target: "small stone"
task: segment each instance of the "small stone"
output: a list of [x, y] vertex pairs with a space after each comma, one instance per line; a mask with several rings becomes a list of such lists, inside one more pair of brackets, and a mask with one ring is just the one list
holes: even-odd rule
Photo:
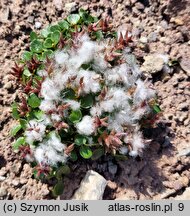
[[21, 163], [19, 162], [10, 166], [10, 171], [16, 174], [18, 174], [20, 170], [21, 166]]
[[77, 200], [101, 200], [103, 196], [104, 191], [107, 184], [107, 183], [106, 179], [96, 172], [92, 170], [89, 170], [84, 178], [81, 183], [79, 188], [75, 193], [72, 199]]
[[139, 10], [144, 10], [144, 5], [142, 3], [138, 2], [135, 4], [135, 7]]
[[160, 199], [165, 199], [172, 195], [176, 192], [174, 189], [168, 189], [164, 191], [160, 194]]
[[27, 183], [28, 179], [24, 178], [21, 178], [20, 181], [21, 184], [23, 184]]
[[7, 190], [5, 188], [1, 187], [0, 188], [0, 197], [3, 197], [7, 195]]
[[11, 82], [7, 82], [4, 86], [5, 90], [6, 88], [7, 90], [12, 88], [12, 83]]
[[164, 148], [169, 147], [171, 145], [170, 138], [167, 136], [166, 136], [162, 145]]
[[185, 121], [188, 117], [188, 113], [186, 112], [185, 112], [181, 113], [181, 115], [179, 116], [179, 120], [180, 122], [184, 122], [184, 119]]
[[190, 123], [190, 119], [186, 119], [184, 122], [184, 126], [188, 126]]
[[27, 20], [29, 23], [33, 23], [34, 21], [34, 16], [29, 16], [27, 19]]
[[[131, 4], [135, 4], [137, 1], [138, 0], [130, 0]], [[129, 2], [128, 0], [127, 2]]]
[[139, 39], [141, 43], [147, 43], [148, 41], [147, 37], [142, 37]]
[[158, 36], [157, 32], [151, 32], [148, 36], [148, 41], [151, 42], [156, 42], [158, 37]]
[[0, 172], [0, 176], [4, 176], [7, 172], [4, 166], [3, 168], [1, 168]]
[[65, 8], [66, 11], [70, 13], [71, 12], [75, 9], [76, 5], [76, 2], [71, 2], [73, 3], [66, 3], [64, 8]]
[[4, 9], [2, 12], [1, 10], [0, 17], [0, 22], [4, 23], [8, 21], [10, 13], [10, 9], [8, 8]]
[[14, 181], [13, 179], [11, 183], [15, 186], [18, 186], [19, 185], [19, 181], [14, 179]]
[[164, 29], [168, 29], [168, 24], [166, 20], [162, 20], [160, 23], [160, 24]]
[[153, 74], [154, 74], [162, 70], [164, 66], [168, 61], [168, 56], [166, 55], [157, 54], [154, 54], [146, 56], [145, 55], [144, 60], [145, 60], [142, 67], [141, 68], [142, 71], [147, 72]]
[[117, 169], [118, 169], [117, 165], [112, 163], [108, 163], [108, 171], [113, 175], [115, 175], [117, 173]]
[[188, 110], [190, 106], [190, 104], [188, 102], [184, 102], [182, 103], [177, 106], [177, 110], [181, 110], [179, 111], [186, 109]]
[[171, 17], [173, 18], [170, 19], [170, 22], [172, 22], [176, 24], [177, 25], [183, 25], [184, 23], [182, 19], [178, 18]]
[[55, 5], [56, 9], [61, 10], [63, 9], [63, 4], [62, 0], [53, 0], [53, 4]]
[[178, 153], [177, 157], [178, 155], [178, 157], [185, 156], [190, 156], [190, 148], [187, 148], [182, 150]]
[[184, 176], [180, 179], [184, 187], [187, 187], [189, 183], [189, 178], [186, 176]]
[[190, 59], [186, 58], [182, 58], [181, 62], [180, 60], [180, 65], [181, 67], [187, 74], [188, 75], [190, 76]]
[[183, 194], [175, 197], [175, 200], [190, 200], [190, 187], [186, 188], [186, 189]]
[[37, 29], [41, 28], [42, 24], [42, 23], [37, 21], [36, 23], [35, 21], [35, 28]]
[[173, 188], [177, 191], [179, 191], [181, 188], [182, 190], [183, 184], [180, 180], [178, 180], [173, 183]]
[[1, 176], [0, 177], [0, 181], [4, 181], [6, 178], [7, 177]]

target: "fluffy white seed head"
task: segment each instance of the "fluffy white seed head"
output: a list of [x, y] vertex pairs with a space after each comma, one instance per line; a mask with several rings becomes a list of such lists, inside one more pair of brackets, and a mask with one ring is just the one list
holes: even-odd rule
[[76, 125], [77, 130], [79, 134], [87, 135], [88, 136], [94, 133], [95, 129], [94, 119], [90, 116], [84, 116], [82, 120], [78, 123]]
[[35, 120], [30, 120], [28, 124], [27, 123], [27, 127], [25, 133], [26, 138], [26, 142], [31, 145], [35, 141], [42, 141], [43, 137], [44, 137], [45, 133], [46, 126], [42, 123], [44, 122], [38, 122]]

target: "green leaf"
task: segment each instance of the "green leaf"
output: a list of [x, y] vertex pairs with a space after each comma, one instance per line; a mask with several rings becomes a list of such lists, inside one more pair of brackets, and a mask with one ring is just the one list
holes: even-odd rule
[[50, 27], [51, 26], [48, 26], [42, 30], [41, 33], [42, 37], [47, 38], [51, 32]]
[[35, 53], [34, 56], [37, 60], [42, 61], [43, 60], [42, 57], [41, 53], [39, 54]]
[[41, 100], [33, 93], [29, 96], [28, 101], [28, 103], [30, 107], [35, 108], [39, 107], [41, 102]]
[[32, 41], [36, 39], [38, 38], [36, 37], [38, 37], [36, 33], [32, 31], [30, 34], [30, 40]]
[[15, 136], [21, 129], [23, 127], [19, 124], [16, 125], [11, 129], [10, 134], [11, 136]]
[[94, 150], [91, 158], [92, 160], [96, 160], [100, 158], [100, 157], [104, 155], [104, 149], [103, 148], [99, 148], [99, 149]]
[[59, 42], [60, 38], [60, 31], [54, 31], [51, 35], [51, 40], [55, 43], [53, 44], [57, 44]]
[[154, 105], [153, 108], [154, 112], [157, 113], [161, 112], [161, 107], [160, 109], [159, 105]]
[[90, 63], [86, 63], [88, 64], [83, 64], [82, 63], [81, 68], [85, 70], [89, 70], [92, 66], [92, 64]]
[[76, 123], [80, 121], [82, 117], [82, 114], [80, 110], [73, 110], [69, 116], [69, 119], [72, 123]]
[[74, 143], [79, 146], [82, 145], [86, 144], [87, 140], [85, 136], [81, 135], [76, 135], [75, 138]]
[[72, 151], [70, 155], [71, 159], [73, 162], [76, 161], [77, 161], [78, 157], [76, 152], [74, 151]]
[[80, 20], [80, 16], [77, 14], [72, 14], [67, 17], [67, 21], [72, 25], [76, 25], [79, 21]]
[[71, 99], [75, 99], [76, 98], [75, 93], [76, 92], [72, 89], [69, 88], [65, 89], [62, 91], [61, 92], [61, 96], [62, 98]]
[[125, 155], [116, 154], [115, 156], [114, 154], [114, 158], [118, 161], [124, 161], [128, 160], [128, 157]]
[[56, 174], [56, 178], [58, 179], [62, 179], [63, 175], [68, 175], [70, 173], [70, 169], [68, 165], [64, 165], [62, 166], [57, 170]]
[[25, 138], [23, 137], [19, 137], [13, 145], [13, 149], [16, 150], [18, 150], [20, 146], [25, 144]]
[[35, 110], [33, 113], [35, 117], [39, 120], [41, 120], [44, 115], [44, 112], [40, 110]]
[[44, 61], [48, 55], [49, 58], [50, 57], [52, 56], [53, 52], [52, 50], [44, 50], [43, 54], [42, 55]]
[[80, 9], [79, 12], [80, 17], [82, 18], [85, 24], [89, 24], [93, 22], [94, 22], [94, 18], [90, 15], [89, 14], [88, 12], [83, 9]]
[[43, 45], [42, 41], [41, 41], [37, 39], [36, 39], [32, 41], [30, 46], [30, 50], [35, 53], [41, 53], [43, 50]]
[[85, 97], [81, 98], [80, 103], [81, 101], [81, 107], [85, 108], [89, 108], [92, 107], [92, 106], [94, 102], [93, 96], [90, 94], [86, 95]]
[[99, 40], [100, 40], [104, 37], [102, 31], [100, 30], [96, 32], [95, 33], [96, 39]]
[[20, 124], [23, 130], [27, 129], [26, 128], [27, 122], [26, 120], [21, 118], [20, 120]]
[[98, 132], [100, 135], [104, 133], [105, 131], [105, 127], [99, 127], [98, 130]]
[[63, 20], [63, 21], [58, 22], [58, 24], [61, 28], [63, 30], [68, 30], [69, 28], [69, 23], [67, 21]]
[[53, 46], [53, 41], [49, 38], [48, 38], [44, 41], [43, 46], [46, 48], [52, 48]]
[[22, 58], [24, 61], [30, 61], [32, 57], [33, 54], [31, 52], [27, 51], [25, 51], [24, 53], [23, 51]]
[[12, 106], [12, 114], [13, 118], [18, 119], [21, 117], [19, 115], [17, 103], [13, 103]]
[[30, 77], [32, 75], [28, 69], [29, 68], [25, 68], [23, 72], [23, 73], [26, 77]]
[[93, 154], [91, 149], [87, 146], [81, 145], [83, 146], [81, 146], [79, 151], [81, 156], [86, 159], [88, 159], [92, 157], [92, 153]]
[[62, 194], [64, 190], [64, 185], [62, 181], [58, 181], [58, 183], [54, 186], [53, 190], [53, 194], [56, 196], [58, 196]]
[[172, 60], [168, 62], [168, 66], [171, 67], [178, 65], [179, 65], [179, 61], [176, 59], [172, 59]]
[[50, 26], [50, 31], [52, 32], [57, 31], [61, 31], [61, 29], [59, 25], [52, 25], [54, 26]]

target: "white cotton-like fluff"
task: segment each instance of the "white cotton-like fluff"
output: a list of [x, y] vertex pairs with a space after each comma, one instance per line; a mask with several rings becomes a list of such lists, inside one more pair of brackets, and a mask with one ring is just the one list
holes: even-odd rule
[[131, 121], [130, 110], [126, 111], [128, 110], [122, 110], [120, 111], [115, 113], [113, 117], [111, 118], [109, 118], [108, 123], [108, 128], [109, 130], [113, 130], [117, 132], [123, 132], [123, 126], [126, 125], [131, 124]]
[[69, 59], [69, 63], [75, 68], [79, 68], [82, 64], [88, 63], [93, 60], [93, 59], [95, 52], [95, 48], [96, 44], [92, 41], [88, 40], [87, 41], [83, 41], [81, 46], [74, 55], [74, 53], [72, 53], [72, 57]]
[[132, 151], [128, 154], [131, 156], [136, 157], [139, 153], [140, 152], [141, 152], [144, 147], [144, 145], [141, 132], [135, 132], [133, 135], [132, 144], [131, 142], [132, 146]]
[[61, 116], [57, 114], [53, 114], [55, 113], [51, 114], [51, 117], [52, 121], [56, 121], [57, 122], [61, 121]]
[[125, 36], [127, 32], [128, 34], [128, 29], [129, 27], [125, 24], [123, 24], [119, 26], [117, 32], [117, 39], [118, 41], [121, 35], [122, 35], [123, 39]]
[[57, 87], [57, 84], [50, 79], [51, 78], [46, 78], [42, 84], [41, 91], [41, 93], [42, 97], [46, 100], [56, 100], [59, 96], [60, 91], [59, 90]]
[[91, 107], [90, 112], [91, 115], [95, 117], [96, 116], [100, 116], [102, 114], [102, 110], [100, 106], [97, 104], [95, 106]]
[[63, 65], [67, 64], [68, 58], [69, 60], [69, 55], [64, 51], [57, 51], [55, 54], [55, 59], [56, 63], [61, 64], [59, 65]]
[[52, 123], [49, 116], [45, 114], [43, 114], [41, 118], [40, 117], [39, 122], [43, 122], [42, 123], [47, 126], [52, 124]]
[[67, 159], [66, 155], [64, 155], [64, 153], [59, 152], [54, 148], [50, 145], [48, 145], [45, 143], [46, 144], [41, 144], [35, 149], [34, 156], [36, 160], [39, 164], [45, 164], [53, 166], [57, 165], [58, 161], [59, 162], [65, 163]]
[[132, 85], [131, 80], [130, 70], [128, 66], [126, 65], [128, 64], [122, 64], [120, 65], [105, 71], [105, 75], [104, 75], [106, 79], [106, 82], [109, 86], [110, 82], [112, 84], [123, 83], [128, 87], [130, 87]]
[[131, 117], [132, 121], [131, 122], [135, 123], [140, 119], [144, 116], [142, 115], [144, 115], [150, 111], [150, 108], [146, 107], [142, 107], [144, 108], [139, 108], [134, 112], [133, 113]]
[[54, 105], [53, 101], [49, 100], [42, 100], [40, 106], [39, 105], [40, 110], [44, 111], [45, 112], [50, 111], [48, 110], [52, 110], [56, 108], [55, 103]]
[[66, 148], [66, 145], [60, 142], [62, 141], [57, 137], [55, 133], [52, 133], [49, 140], [47, 141], [47, 145], [50, 145], [58, 151], [61, 152]]
[[94, 119], [90, 116], [84, 116], [82, 120], [78, 123], [76, 125], [77, 130], [79, 134], [87, 135], [88, 136], [94, 133], [95, 132], [95, 128]]
[[[77, 75], [77, 71], [73, 70], [69, 70], [69, 68], [67, 71], [63, 70], [63, 71], [61, 70], [60, 72], [60, 69], [57, 69], [55, 74], [53, 75], [53, 79], [52, 77], [54, 83], [56, 83], [56, 85], [59, 90], [60, 91], [64, 89], [66, 86], [67, 88], [67, 84], [69, 79], [70, 78], [74, 76]], [[71, 85], [72, 87], [72, 82]]]
[[78, 73], [78, 75], [76, 81], [76, 85], [79, 86], [80, 86], [80, 81], [82, 77], [83, 79], [84, 89], [83, 87], [82, 92], [86, 93], [87, 94], [91, 92], [96, 93], [100, 91], [101, 90], [99, 80], [100, 76], [96, 73], [92, 71], [82, 70], [81, 69]]
[[141, 104], [144, 101], [148, 99], [156, 97], [155, 96], [155, 91], [149, 88], [147, 88], [142, 80], [138, 79], [136, 82], [137, 86], [135, 92], [134, 91], [133, 102], [134, 106], [137, 105], [137, 106]]
[[53, 165], [53, 166], [57, 165], [58, 162], [66, 162], [67, 158], [67, 156], [68, 155], [64, 154], [64, 150], [66, 147], [65, 145], [61, 143], [60, 139], [57, 137], [55, 133], [52, 133], [50, 139], [43, 143], [40, 143], [38, 147], [34, 150], [34, 156], [38, 163], [42, 164]]
[[26, 138], [26, 142], [31, 145], [35, 141], [42, 141], [45, 134], [45, 132], [46, 126], [42, 123], [44, 122], [39, 122], [35, 120], [30, 120], [28, 124], [27, 123], [27, 127], [25, 133]]
[[92, 63], [92, 67], [94, 70], [103, 74], [106, 69], [110, 66], [108, 62], [105, 59], [105, 54], [104, 52], [105, 48], [105, 44], [99, 44], [97, 43], [95, 47], [96, 50], [95, 51], [94, 58]]
[[45, 70], [41, 70], [37, 71], [37, 74], [42, 77], [47, 77], [48, 75], [47, 71]]
[[25, 154], [27, 155], [23, 158], [29, 163], [30, 163], [34, 161], [34, 157], [29, 154]]
[[80, 103], [79, 102], [74, 100], [71, 100], [67, 99], [69, 100], [65, 100], [63, 101], [70, 105], [70, 108], [73, 110], [78, 110], [80, 107]]
[[92, 65], [92, 68], [96, 71], [101, 72], [99, 73], [104, 73], [104, 72], [108, 67], [109, 66], [108, 62], [106, 62], [104, 58], [104, 54], [98, 54], [100, 53], [96, 54], [95, 53]]
[[112, 112], [116, 109], [120, 109], [124, 108], [126, 109], [129, 105], [129, 101], [128, 103], [129, 97], [126, 92], [122, 89], [114, 87], [114, 88], [109, 89], [109, 90], [106, 96], [105, 100], [101, 101], [100, 103], [100, 107], [101, 107], [103, 111], [108, 112]]
[[127, 155], [129, 151], [128, 148], [129, 147], [123, 146], [119, 149], [120, 154], [125, 155]]

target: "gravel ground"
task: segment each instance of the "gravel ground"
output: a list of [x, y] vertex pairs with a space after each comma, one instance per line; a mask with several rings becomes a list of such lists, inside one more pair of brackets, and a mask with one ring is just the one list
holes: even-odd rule
[[[157, 91], [163, 114], [157, 128], [144, 132], [152, 141], [145, 151], [142, 158], [130, 159], [124, 162], [118, 162], [107, 159], [87, 164], [83, 162], [72, 167], [73, 171], [65, 180], [65, 191], [60, 199], [70, 199], [88, 169], [92, 168], [104, 176], [108, 181], [108, 185], [105, 191], [104, 199], [180, 199], [185, 198], [190, 199], [190, 129], [190, 33], [190, 0], [184, 0], [91, 0], [72, 1], [58, 0], [0, 0], [0, 132], [0, 199], [51, 199], [50, 191], [51, 187], [44, 183], [35, 180], [32, 175], [32, 168], [21, 159], [19, 155], [13, 152], [11, 146], [13, 140], [9, 135], [9, 131], [15, 122], [11, 116], [11, 103], [19, 98], [19, 87], [10, 73], [11, 67], [21, 54], [28, 46], [28, 37], [32, 29], [39, 30], [48, 24], [56, 22], [70, 13], [75, 13], [81, 7], [88, 10], [94, 15], [100, 17], [109, 15], [113, 21], [115, 27], [124, 25], [135, 34], [135, 47], [133, 52], [137, 57], [139, 64], [143, 65], [141, 70], [146, 70], [145, 76], [152, 80], [153, 84]], [[176, 65], [168, 68], [160, 57], [171, 61], [178, 60]]]

